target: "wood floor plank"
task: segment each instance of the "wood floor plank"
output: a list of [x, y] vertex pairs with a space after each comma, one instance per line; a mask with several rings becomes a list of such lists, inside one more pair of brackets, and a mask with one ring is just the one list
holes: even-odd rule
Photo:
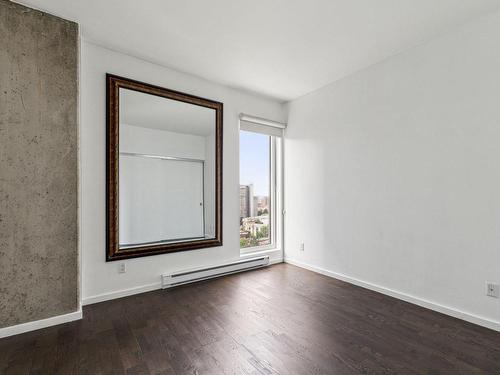
[[256, 375], [276, 375], [435, 374], [500, 374], [500, 333], [459, 320], [371, 291], [285, 264], [274, 266], [168, 290], [146, 293], [84, 307], [84, 316], [82, 320], [0, 340], [0, 374], [85, 374], [168, 375], [172, 374], [211, 375], [239, 374]]

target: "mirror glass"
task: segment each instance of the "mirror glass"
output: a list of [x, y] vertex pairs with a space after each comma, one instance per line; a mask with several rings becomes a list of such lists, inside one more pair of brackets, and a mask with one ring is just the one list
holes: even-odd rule
[[216, 192], [216, 113], [215, 109], [171, 99], [121, 87], [119, 93], [119, 181], [118, 186], [119, 208], [119, 249], [131, 249], [148, 245], [156, 245], [197, 241], [215, 238], [216, 230], [215, 202]]

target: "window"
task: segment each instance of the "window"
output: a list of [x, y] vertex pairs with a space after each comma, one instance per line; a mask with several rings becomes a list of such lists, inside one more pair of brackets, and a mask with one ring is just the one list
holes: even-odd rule
[[[281, 145], [281, 136], [255, 130], [262, 130], [253, 126], [245, 126], [242, 121], [240, 128], [240, 215], [239, 219], [240, 247], [241, 251], [246, 253], [251, 251], [275, 248], [280, 244], [280, 220], [278, 220], [281, 195], [278, 188], [280, 186], [279, 179], [281, 168], [278, 168], [280, 160], [278, 151]], [[280, 129], [278, 134], [282, 134]]]

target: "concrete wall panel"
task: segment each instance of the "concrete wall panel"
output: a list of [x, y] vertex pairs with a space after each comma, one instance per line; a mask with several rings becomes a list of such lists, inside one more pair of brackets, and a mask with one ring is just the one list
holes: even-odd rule
[[78, 94], [78, 24], [4, 0], [0, 0], [0, 328], [75, 311], [78, 307], [78, 160], [77, 128]]

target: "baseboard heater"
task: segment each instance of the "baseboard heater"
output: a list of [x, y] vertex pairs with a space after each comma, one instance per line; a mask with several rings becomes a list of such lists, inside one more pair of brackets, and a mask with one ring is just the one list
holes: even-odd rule
[[260, 256], [262, 257], [248, 258], [220, 265], [181, 271], [168, 275], [162, 275], [162, 289], [170, 288], [181, 285], [200, 281], [213, 278], [231, 274], [263, 267], [269, 265], [269, 256]]

